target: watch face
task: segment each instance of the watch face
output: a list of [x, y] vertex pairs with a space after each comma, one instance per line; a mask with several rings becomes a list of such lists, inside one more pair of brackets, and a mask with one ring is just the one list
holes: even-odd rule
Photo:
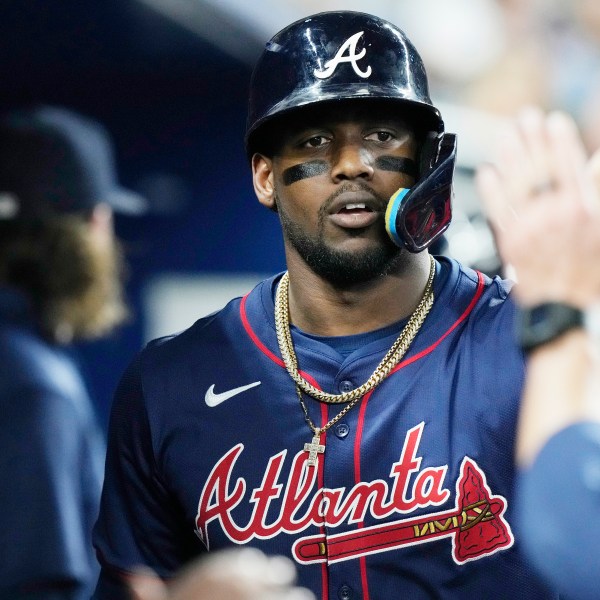
[[528, 326], [536, 330], [544, 330], [553, 320], [553, 312], [550, 306], [545, 304], [546, 305], [541, 305], [531, 308], [528, 313]]
[[522, 347], [527, 351], [540, 345], [551, 341], [570, 329], [582, 325], [583, 319], [581, 311], [573, 307], [557, 303], [547, 303], [532, 308], [520, 310], [520, 318], [517, 322], [518, 329], [517, 334]]

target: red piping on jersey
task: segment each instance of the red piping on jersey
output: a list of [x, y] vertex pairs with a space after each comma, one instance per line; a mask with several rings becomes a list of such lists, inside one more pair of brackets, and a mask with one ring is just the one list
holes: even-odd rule
[[285, 368], [284, 361], [274, 354], [262, 343], [249, 324], [245, 307], [247, 299], [249, 294], [247, 294], [241, 299], [240, 310], [240, 315], [244, 328], [252, 340], [258, 348], [274, 362], [280, 366]]
[[[355, 485], [361, 481], [361, 458], [360, 453], [362, 437], [364, 428], [366, 408], [369, 400], [372, 395], [373, 389], [365, 395], [361, 401], [358, 417], [357, 430], [354, 447]], [[363, 600], [370, 600], [369, 594], [366, 564], [366, 557], [362, 555], [359, 559], [359, 567], [361, 580], [361, 584], [363, 592]], [[361, 529], [365, 526], [362, 521], [357, 524], [357, 528]]]
[[[438, 340], [420, 352], [401, 362], [390, 372], [390, 375], [405, 366], [412, 363], [433, 351], [460, 323], [466, 319], [477, 303], [483, 292], [484, 286], [484, 277], [482, 273], [477, 270], [478, 281], [476, 291], [470, 303], [462, 314]], [[254, 343], [267, 357], [280, 366], [285, 368], [284, 362], [264, 345], [253, 330], [248, 320], [245, 306], [249, 294], [247, 294], [241, 299], [240, 310], [240, 315], [244, 328]], [[299, 371], [312, 385], [320, 389], [318, 383], [309, 375], [301, 371]]]
[[374, 391], [370, 390], [363, 398], [361, 402], [358, 417], [356, 437], [354, 452], [354, 461], [355, 483], [359, 483], [361, 479], [360, 450], [360, 440], [361, 442], [364, 427], [366, 407], [369, 399]]
[[[328, 600], [328, 577], [327, 562], [321, 563], [322, 583], [322, 600]], [[324, 486], [324, 482], [323, 463], [321, 458], [318, 463], [318, 474], [317, 474], [319, 489], [323, 490]], [[321, 403], [321, 428], [328, 422], [328, 405], [325, 403]], [[326, 436], [326, 432], [322, 432], [320, 435], [320, 443], [325, 445]], [[321, 534], [326, 534], [325, 526], [321, 524], [320, 529]], [[318, 387], [317, 383], [313, 382], [314, 387]]]
[[394, 367], [388, 376], [402, 368], [416, 361], [430, 353], [463, 321], [466, 319], [475, 306], [482, 294], [484, 289], [484, 278], [481, 272], [477, 271], [478, 282], [476, 291], [471, 301], [463, 313], [441, 337], [427, 348], [400, 363]]
[[[244, 328], [257, 347], [270, 359], [281, 367], [285, 368], [285, 364], [283, 360], [270, 351], [260, 340], [253, 330], [248, 320], [245, 307], [248, 295], [247, 293], [241, 300], [240, 309], [240, 315]], [[317, 381], [308, 374], [300, 370], [299, 373], [316, 388], [321, 389]]]
[[[468, 317], [482, 295], [484, 288], [484, 277], [482, 273], [477, 271], [478, 280], [475, 294], [465, 310], [440, 338], [428, 347], [413, 356], [401, 362], [391, 371], [389, 375], [429, 354], [462, 322]], [[360, 463], [360, 451], [365, 419], [366, 408], [373, 391], [364, 396], [361, 402], [358, 418], [357, 431], [354, 449], [355, 479], [355, 484], [361, 482]], [[280, 366], [285, 368], [284, 362], [264, 345], [253, 330], [248, 320], [245, 307], [248, 294], [241, 299], [240, 314], [243, 326], [254, 343], [267, 357]], [[359, 558], [361, 580], [364, 600], [369, 600], [368, 585], [366, 563], [366, 557]], [[328, 575], [325, 563], [321, 563], [322, 575], [322, 600], [328, 599]], [[322, 426], [328, 419], [327, 405], [322, 402], [321, 409]], [[322, 490], [324, 482], [323, 477], [322, 462], [319, 461], [318, 482]], [[320, 389], [318, 383], [308, 374], [301, 372], [304, 378], [308, 380], [314, 386]], [[357, 524], [358, 530], [365, 526], [363, 522]], [[326, 432], [321, 434], [321, 444]], [[320, 526], [321, 532], [324, 533], [324, 527]]]

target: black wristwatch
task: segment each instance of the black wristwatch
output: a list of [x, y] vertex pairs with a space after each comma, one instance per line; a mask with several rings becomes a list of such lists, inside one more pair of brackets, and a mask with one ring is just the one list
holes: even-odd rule
[[517, 339], [524, 351], [528, 352], [557, 338], [570, 329], [584, 326], [584, 313], [579, 309], [562, 303], [547, 303], [528, 308], [524, 308], [519, 310], [516, 322], [516, 329]]

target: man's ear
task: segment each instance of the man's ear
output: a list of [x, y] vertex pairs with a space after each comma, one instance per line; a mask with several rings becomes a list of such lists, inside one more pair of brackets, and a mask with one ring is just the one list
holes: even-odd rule
[[273, 160], [259, 153], [255, 153], [252, 158], [252, 169], [254, 190], [260, 203], [273, 211], [277, 212], [276, 199], [274, 185]]

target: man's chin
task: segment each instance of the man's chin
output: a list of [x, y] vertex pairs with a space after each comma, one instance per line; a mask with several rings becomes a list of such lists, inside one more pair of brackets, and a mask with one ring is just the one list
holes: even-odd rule
[[312, 254], [305, 256], [305, 261], [314, 272], [334, 285], [347, 287], [364, 284], [393, 271], [401, 262], [401, 250], [395, 247], [391, 248], [379, 246], [365, 248], [363, 244], [362, 247], [347, 249], [336, 248], [335, 250], [322, 248], [318, 254]]
[[280, 210], [280, 217], [286, 243], [290, 245], [312, 271], [322, 278], [337, 286], [349, 287], [369, 282], [394, 270], [402, 261], [403, 251], [392, 243], [385, 233], [366, 230], [356, 230], [354, 235], [342, 235], [338, 232], [322, 229], [316, 236], [309, 236], [295, 223], [288, 218], [285, 212]]

